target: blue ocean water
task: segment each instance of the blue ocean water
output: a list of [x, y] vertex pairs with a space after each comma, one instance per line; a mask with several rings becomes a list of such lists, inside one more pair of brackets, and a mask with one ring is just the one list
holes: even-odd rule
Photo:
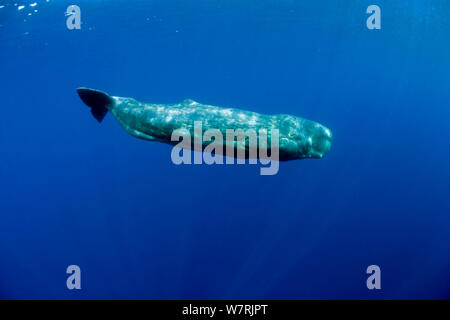
[[[450, 131], [450, 1], [415, 0], [405, 1], [369, 0], [216, 0], [174, 1], [1, 0], [0, 5], [0, 148], [0, 299], [413, 299], [450, 298], [450, 199], [449, 195]], [[189, 98], [212, 105], [239, 107], [263, 113], [286, 113], [318, 121], [333, 131], [333, 145], [325, 159], [282, 162], [277, 176], [261, 176], [257, 165], [174, 165], [170, 158], [171, 147], [133, 138], [109, 115], [99, 125], [74, 90], [81, 86], [96, 88], [118, 96], [133, 97], [143, 102], [170, 103]], [[73, 264], [81, 267], [82, 290], [66, 289], [66, 267]], [[366, 267], [375, 264], [381, 268], [381, 290], [366, 289]], [[81, 30], [67, 29], [65, 11], [72, 4], [81, 7]], [[381, 8], [381, 30], [368, 30], [366, 8], [374, 3]]]

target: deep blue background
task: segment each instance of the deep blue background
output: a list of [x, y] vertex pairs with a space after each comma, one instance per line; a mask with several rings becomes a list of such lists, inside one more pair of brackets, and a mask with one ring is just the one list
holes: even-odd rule
[[[450, 206], [449, 185], [450, 137], [450, 3], [446, 1], [318, 0], [90, 1], [37, 1], [38, 6], [17, 11], [12, 1], [1, 1], [0, 16], [0, 298], [63, 298], [237, 299], [362, 298], [450, 298]], [[282, 163], [277, 176], [260, 176], [258, 165], [175, 166], [170, 159], [171, 147], [130, 137], [110, 115], [99, 125], [75, 93], [78, 86], [97, 88], [118, 96], [129, 96], [145, 102], [171, 103], [190, 98], [208, 104], [237, 107], [265, 113], [288, 113], [318, 121], [331, 129], [335, 138], [327, 158]], [[366, 268], [373, 263], [382, 267], [382, 291], [369, 291], [366, 287]], [[66, 290], [66, 266], [76, 264], [82, 268], [82, 291]], [[67, 30], [65, 12], [69, 4], [78, 4], [82, 11], [82, 30]], [[382, 30], [366, 29], [366, 7], [372, 3], [382, 7]]]

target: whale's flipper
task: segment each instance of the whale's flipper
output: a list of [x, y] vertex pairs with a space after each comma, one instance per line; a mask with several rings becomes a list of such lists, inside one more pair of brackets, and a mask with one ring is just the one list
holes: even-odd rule
[[91, 108], [91, 112], [92, 114], [98, 122], [101, 122], [107, 113], [108, 111], [108, 106], [114, 105], [114, 100], [107, 94], [101, 91], [82, 87], [77, 89], [78, 94], [84, 103]]

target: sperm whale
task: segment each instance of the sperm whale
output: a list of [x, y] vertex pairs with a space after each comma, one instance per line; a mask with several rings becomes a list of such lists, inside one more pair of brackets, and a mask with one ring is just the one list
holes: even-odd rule
[[[271, 139], [270, 130], [278, 129], [278, 136], [279, 160], [283, 161], [310, 158], [323, 158], [328, 152], [331, 146], [332, 134], [328, 128], [316, 122], [295, 116], [283, 114], [268, 115], [234, 108], [224, 108], [210, 105], [202, 104], [190, 99], [174, 104], [155, 104], [143, 103], [131, 98], [111, 96], [103, 91], [82, 87], [77, 89], [78, 94], [83, 102], [90, 107], [92, 114], [100, 123], [109, 111], [119, 123], [126, 132], [135, 137], [142, 139], [175, 145], [172, 136], [173, 132], [178, 129], [183, 129], [193, 136], [196, 134], [194, 124], [201, 122], [202, 134], [211, 129], [215, 129], [225, 135], [227, 129], [242, 130], [269, 130], [268, 139]], [[248, 151], [250, 143], [246, 139], [243, 144], [234, 142], [234, 149], [243, 149]], [[204, 146], [209, 144], [203, 141]]]

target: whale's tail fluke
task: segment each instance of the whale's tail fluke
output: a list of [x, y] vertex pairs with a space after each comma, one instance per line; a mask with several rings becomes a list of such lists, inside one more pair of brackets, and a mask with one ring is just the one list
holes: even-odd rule
[[108, 106], [112, 106], [114, 104], [114, 100], [107, 94], [101, 91], [82, 87], [77, 89], [78, 94], [84, 103], [91, 108], [91, 112], [92, 114], [98, 122], [101, 122], [106, 115], [108, 111]]

